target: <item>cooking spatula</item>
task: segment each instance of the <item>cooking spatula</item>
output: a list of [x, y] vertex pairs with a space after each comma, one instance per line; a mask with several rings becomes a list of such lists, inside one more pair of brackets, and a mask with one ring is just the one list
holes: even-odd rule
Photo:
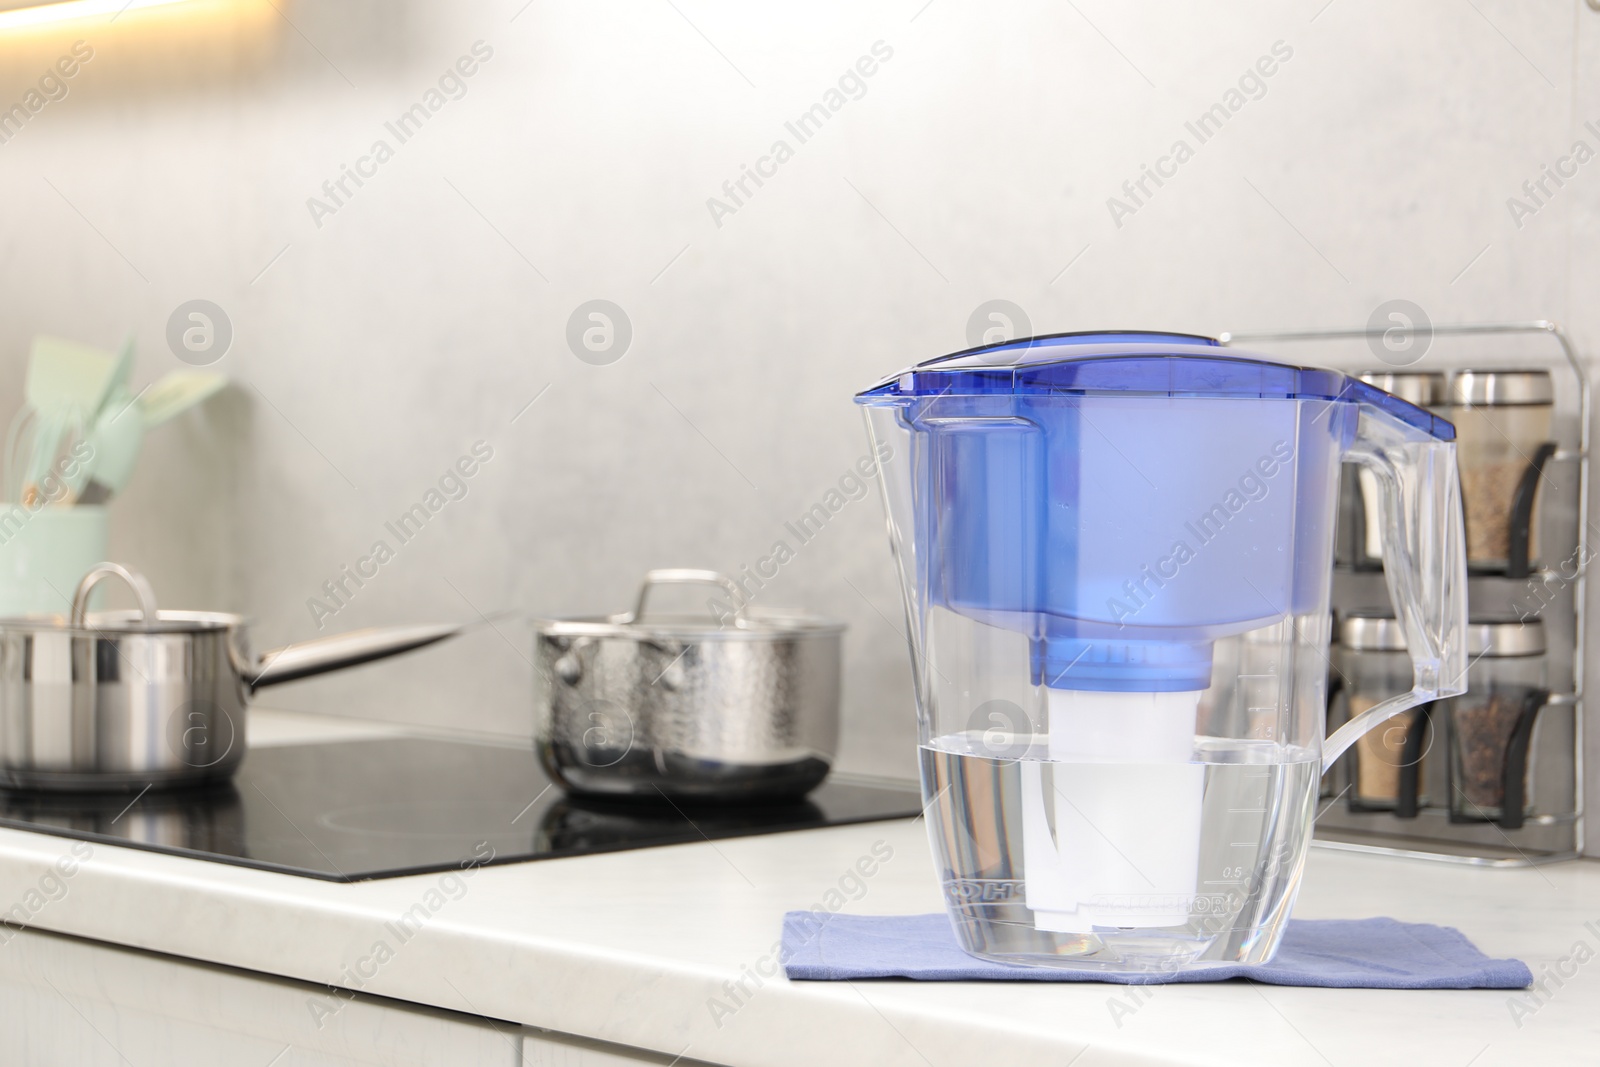
[[34, 423], [32, 449], [25, 468], [23, 492], [37, 483], [60, 452], [63, 439], [75, 425], [94, 419], [115, 379], [118, 367], [118, 357], [97, 348], [55, 337], [40, 336], [35, 338], [31, 352], [25, 391], [26, 400], [38, 415]]
[[227, 383], [226, 376], [212, 372], [198, 371], [176, 371], [165, 376], [150, 386], [139, 396], [138, 403], [143, 416], [144, 427], [148, 430], [160, 425], [186, 410], [202, 402], [222, 389]]

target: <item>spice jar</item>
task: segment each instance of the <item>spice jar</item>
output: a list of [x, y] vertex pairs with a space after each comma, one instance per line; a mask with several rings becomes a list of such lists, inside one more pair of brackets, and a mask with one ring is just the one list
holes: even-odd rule
[[1544, 627], [1538, 619], [1478, 619], [1468, 624], [1467, 645], [1469, 664], [1466, 693], [1449, 701], [1450, 743], [1450, 816], [1452, 822], [1497, 821], [1504, 828], [1519, 828], [1532, 803], [1532, 791], [1527, 779], [1529, 749], [1536, 715], [1547, 701]]
[[[1410, 814], [1426, 799], [1418, 795], [1424, 725], [1420, 709], [1404, 712], [1360, 737], [1350, 751], [1349, 804], [1353, 811], [1404, 810]], [[1387, 612], [1363, 611], [1350, 613], [1343, 621], [1340, 629], [1349, 717], [1355, 717], [1387, 699], [1410, 691], [1413, 686], [1413, 662], [1408, 653], [1401, 624]]]
[[[1446, 397], [1446, 380], [1443, 373], [1431, 372], [1373, 371], [1360, 374], [1361, 380], [1412, 404], [1443, 416]], [[1377, 519], [1380, 512], [1378, 480], [1372, 472], [1362, 469], [1357, 472], [1363, 516], [1359, 548], [1366, 561], [1379, 562], [1382, 556], [1383, 531]]]
[[1537, 551], [1536, 511], [1531, 494], [1525, 505], [1526, 515], [1513, 516], [1514, 506], [1520, 484], [1531, 467], [1540, 465], [1554, 449], [1544, 447], [1550, 436], [1553, 410], [1553, 391], [1550, 373], [1540, 370], [1459, 371], [1450, 383], [1447, 416], [1457, 429], [1457, 450], [1466, 526], [1468, 564], [1491, 569], [1505, 569], [1513, 557], [1513, 540], [1520, 540], [1516, 527], [1527, 521], [1525, 549], [1530, 559]]

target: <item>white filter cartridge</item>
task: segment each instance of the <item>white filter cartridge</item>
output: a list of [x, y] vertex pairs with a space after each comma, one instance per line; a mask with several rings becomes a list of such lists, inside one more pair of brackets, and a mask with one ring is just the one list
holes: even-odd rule
[[1025, 899], [1039, 930], [1085, 934], [1095, 927], [1159, 927], [1187, 923], [1197, 886], [1205, 766], [1193, 760], [1198, 692], [1100, 692], [1049, 690], [1049, 760], [1022, 762]]

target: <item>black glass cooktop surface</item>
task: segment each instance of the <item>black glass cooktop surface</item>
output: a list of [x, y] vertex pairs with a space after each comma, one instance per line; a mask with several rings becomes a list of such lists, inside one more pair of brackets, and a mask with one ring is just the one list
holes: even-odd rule
[[799, 802], [705, 806], [650, 802], [594, 802], [567, 796], [545, 776], [532, 750], [407, 737], [265, 748], [251, 751], [232, 783], [191, 790], [101, 796], [0, 792], [0, 825], [336, 881], [352, 881], [451, 869], [470, 863], [517, 862], [914, 816], [921, 812], [918, 791], [829, 779]]

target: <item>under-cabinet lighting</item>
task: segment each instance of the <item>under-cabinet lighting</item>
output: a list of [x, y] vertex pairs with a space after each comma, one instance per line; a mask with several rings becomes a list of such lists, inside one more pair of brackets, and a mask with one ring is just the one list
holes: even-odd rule
[[127, 11], [185, 3], [191, 0], [62, 0], [52, 3], [28, 3], [25, 7], [0, 1], [0, 30], [94, 17], [109, 17], [113, 20]]

